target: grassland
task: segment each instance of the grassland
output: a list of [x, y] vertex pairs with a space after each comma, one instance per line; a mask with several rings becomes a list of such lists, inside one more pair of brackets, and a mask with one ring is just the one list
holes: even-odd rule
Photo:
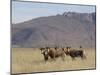
[[35, 48], [12, 48], [12, 71], [13, 75], [15, 73], [23, 73], [38, 72], [42, 72], [53, 71], [57, 71], [70, 70], [85, 69], [95, 69], [95, 50], [93, 49], [85, 49], [85, 53], [87, 58], [85, 60], [81, 60], [81, 58], [75, 58], [77, 59], [73, 61], [70, 56], [66, 56], [65, 59], [65, 61], [62, 61], [61, 58], [57, 58], [56, 61], [54, 61], [50, 60], [45, 63], [44, 60], [43, 55], [41, 53], [39, 49]]

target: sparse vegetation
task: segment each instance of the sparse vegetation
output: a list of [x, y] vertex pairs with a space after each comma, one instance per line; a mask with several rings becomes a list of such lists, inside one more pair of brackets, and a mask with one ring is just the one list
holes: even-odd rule
[[24, 73], [37, 72], [41, 72], [54, 71], [58, 71], [69, 70], [84, 69], [94, 69], [95, 67], [95, 50], [93, 49], [85, 49], [85, 54], [87, 58], [85, 60], [81, 60], [81, 58], [75, 58], [78, 59], [73, 61], [70, 56], [66, 56], [65, 58], [65, 62], [64, 60], [63, 62], [61, 58], [57, 58], [56, 61], [54, 61], [50, 59], [46, 62], [45, 63], [44, 59], [43, 55], [42, 55], [40, 50], [37, 48], [12, 48], [12, 74], [19, 73]]

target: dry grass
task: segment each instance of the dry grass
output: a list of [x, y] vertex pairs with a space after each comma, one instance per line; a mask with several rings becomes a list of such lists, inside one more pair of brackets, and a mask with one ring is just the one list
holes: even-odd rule
[[32, 48], [12, 48], [12, 73], [24, 73], [37, 72], [41, 72], [52, 71], [56, 71], [69, 70], [84, 69], [94, 69], [95, 67], [95, 50], [91, 49], [89, 49], [85, 50], [85, 52], [87, 59], [83, 60], [80, 59], [82, 58], [76, 58], [76, 60], [72, 61], [73, 60], [69, 57], [71, 56], [66, 56], [65, 59], [65, 61], [62, 61], [61, 58], [57, 58], [56, 61], [54, 61], [50, 60], [45, 63], [44, 60], [43, 56], [40, 51], [41, 50], [39, 50], [35, 48], [34, 49]]

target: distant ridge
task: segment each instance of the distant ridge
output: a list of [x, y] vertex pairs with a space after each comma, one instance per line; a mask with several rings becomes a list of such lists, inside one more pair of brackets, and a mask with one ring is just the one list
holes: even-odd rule
[[64, 13], [60, 15], [60, 14], [52, 16], [44, 17], [37, 18], [33, 19], [20, 23], [16, 24], [12, 24], [12, 46], [15, 47], [43, 47], [48, 46], [52, 47], [57, 46], [61, 47], [71, 45], [69, 46], [75, 47], [79, 47], [81, 45], [84, 47], [88, 48], [93, 47], [94, 49], [95, 45], [95, 35], [96, 27], [95, 29], [96, 16], [95, 12], [93, 13], [84, 13], [68, 12], [64, 12]]

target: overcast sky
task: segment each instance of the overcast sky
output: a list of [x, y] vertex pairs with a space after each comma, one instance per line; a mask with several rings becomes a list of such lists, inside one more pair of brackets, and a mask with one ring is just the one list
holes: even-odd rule
[[74, 5], [62, 4], [58, 4], [44, 3], [29, 2], [12, 1], [12, 23], [17, 23], [25, 21], [30, 19], [39, 17], [44, 16], [48, 16], [52, 15], [61, 14], [66, 11], [78, 12], [83, 13], [88, 13], [95, 12], [95, 6], [88, 6], [84, 5], [86, 6], [80, 5]]

